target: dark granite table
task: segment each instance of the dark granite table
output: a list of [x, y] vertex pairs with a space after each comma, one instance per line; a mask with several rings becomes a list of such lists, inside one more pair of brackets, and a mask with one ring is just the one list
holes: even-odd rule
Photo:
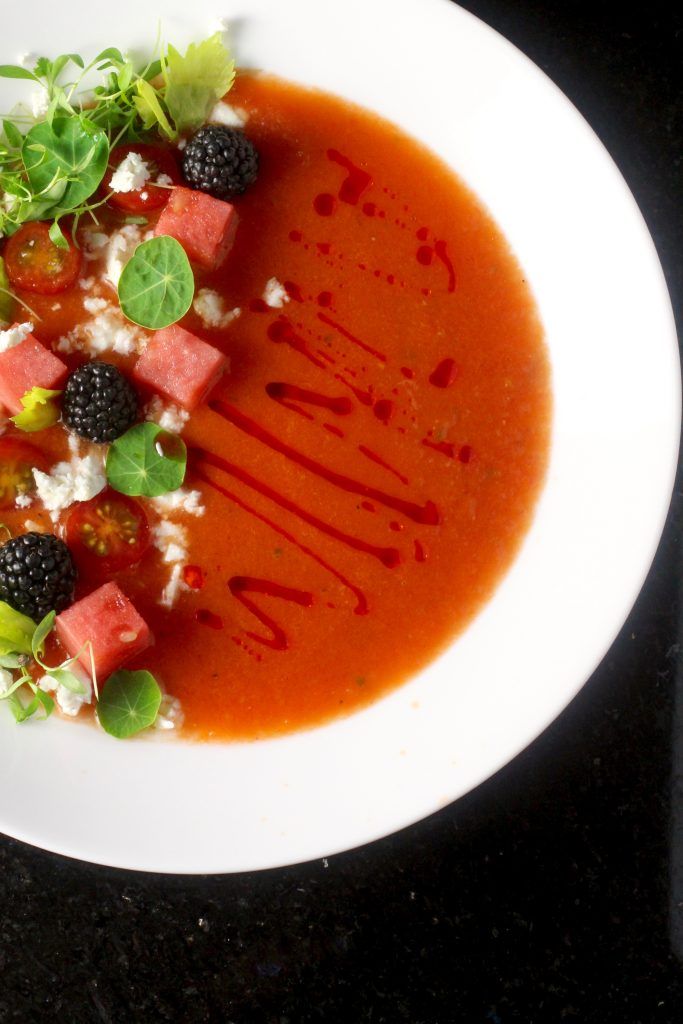
[[[682, 505], [677, 491], [663, 544], [644, 590], [612, 651], [570, 708], [534, 745], [478, 790], [421, 824], [361, 850], [304, 866], [260, 874], [206, 878], [149, 877], [82, 865], [0, 839], [0, 1022], [158, 1022], [385, 1024], [547, 1024], [571, 1019], [587, 1024], [653, 1024], [683, 1020], [683, 971], [672, 954], [671, 927], [683, 952], [683, 809], [678, 813], [678, 895], [670, 891], [671, 743], [679, 656], [678, 621]], [[650, 0], [635, 10], [621, 0], [472, 0], [464, 5], [501, 31], [550, 74], [591, 122], [619, 164], [646, 216], [674, 293], [682, 280], [680, 192], [681, 94], [676, 72], [681, 60], [681, 20], [674, 20], [669, 0]], [[679, 682], [679, 733], [683, 736], [683, 688]], [[683, 758], [680, 754], [678, 792], [683, 800]]]

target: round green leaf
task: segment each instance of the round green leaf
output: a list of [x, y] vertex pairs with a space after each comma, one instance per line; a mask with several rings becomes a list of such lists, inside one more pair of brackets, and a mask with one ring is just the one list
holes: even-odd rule
[[162, 696], [161, 691], [154, 677], [145, 670], [133, 671], [119, 670], [110, 677], [105, 684], [98, 702], [97, 711], [100, 723], [106, 732], [116, 738], [125, 739], [153, 725], [158, 713]]
[[119, 281], [118, 292], [121, 308], [125, 316], [134, 323], [146, 328], [155, 330], [164, 328], [178, 321], [189, 310], [194, 294], [194, 277], [187, 255], [178, 241], [170, 236], [161, 235], [140, 244], [124, 268]]
[[45, 193], [49, 199], [54, 191], [55, 207], [61, 212], [68, 212], [81, 204], [95, 192], [106, 172], [109, 154], [109, 144], [106, 134], [86, 117], [55, 117], [51, 123], [41, 122], [30, 129], [23, 141], [22, 156], [31, 188], [35, 195]]
[[110, 445], [106, 463], [106, 475], [111, 486], [121, 493], [131, 496], [156, 497], [177, 489], [182, 485], [186, 473], [187, 452], [184, 442], [178, 437], [164, 431], [157, 424], [146, 422], [133, 427]]

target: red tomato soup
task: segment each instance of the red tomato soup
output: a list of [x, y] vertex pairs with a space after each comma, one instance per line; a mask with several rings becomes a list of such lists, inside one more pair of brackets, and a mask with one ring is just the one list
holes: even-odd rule
[[[355, 711], [405, 681], [452, 641], [485, 603], [513, 559], [530, 523], [547, 464], [551, 416], [550, 366], [535, 305], [517, 261], [489, 214], [450, 169], [392, 125], [338, 99], [260, 75], [241, 75], [229, 101], [248, 112], [247, 132], [260, 153], [260, 178], [248, 192], [234, 201], [239, 217], [235, 243], [225, 263], [214, 273], [197, 272], [197, 287], [215, 289], [240, 316], [213, 330], [191, 311], [181, 325], [230, 356], [231, 368], [182, 431], [190, 454], [187, 486], [201, 491], [205, 515], [184, 517], [189, 554], [180, 595], [170, 611], [158, 603], [170, 572], [124, 502], [109, 512], [146, 550], [137, 566], [81, 567], [79, 596], [114, 578], [153, 631], [156, 643], [127, 667], [149, 669], [183, 706], [185, 735], [206, 739], [254, 739], [306, 727]], [[34, 333], [51, 344], [83, 318], [83, 292], [77, 286], [61, 296], [27, 299], [45, 317]], [[52, 462], [65, 445], [61, 426], [36, 436]], [[270, 279], [283, 283], [288, 301], [273, 309], [263, 298]], [[7, 511], [2, 520], [23, 529], [26, 513]], [[106, 353], [100, 357], [127, 367], [132, 361]], [[36, 504], [29, 518], [50, 524]], [[72, 367], [84, 357], [66, 356]]]

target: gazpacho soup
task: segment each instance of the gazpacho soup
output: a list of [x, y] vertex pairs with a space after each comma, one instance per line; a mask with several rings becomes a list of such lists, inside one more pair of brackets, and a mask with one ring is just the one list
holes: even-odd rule
[[[307, 727], [357, 710], [405, 681], [454, 639], [483, 605], [509, 566], [529, 525], [547, 464], [551, 411], [549, 362], [535, 303], [520, 267], [490, 215], [450, 168], [395, 126], [343, 100], [260, 73], [237, 74], [219, 35], [180, 53], [170, 46], [162, 62], [138, 68], [114, 48], [97, 58], [103, 86], [79, 105], [80, 58], [38, 61], [28, 107], [11, 118], [0, 145], [0, 399], [4, 411], [0, 453], [0, 699], [20, 722], [57, 714], [88, 717], [120, 739], [154, 727], [198, 739], [254, 739]], [[192, 68], [210, 71], [192, 89]]]

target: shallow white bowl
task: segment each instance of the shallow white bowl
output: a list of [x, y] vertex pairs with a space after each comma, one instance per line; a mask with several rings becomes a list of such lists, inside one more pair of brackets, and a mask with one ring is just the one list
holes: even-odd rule
[[[134, 869], [188, 873], [236, 871], [293, 863], [353, 847], [412, 823], [465, 793], [510, 760], [566, 706], [599, 662], [625, 619], [651, 563], [669, 502], [678, 449], [680, 397], [678, 352], [668, 296], [653, 245], [631, 195], [603, 147], [570, 103], [538, 69], [494, 31], [444, 0], [235, 0], [225, 10], [212, 0], [164, 0], [165, 38], [181, 43], [206, 35], [218, 15], [231, 19], [238, 60], [341, 94], [388, 117], [428, 144], [452, 165], [487, 204], [521, 260], [540, 306], [552, 360], [555, 403], [554, 434], [548, 480], [534, 523], [516, 563], [485, 610], [455, 644], [416, 678], [367, 710], [329, 726], [277, 740], [251, 744], [119, 743], [93, 729], [57, 722], [17, 728], [7, 713], [0, 714], [0, 830], [30, 843], [74, 857]], [[0, 62], [12, 62], [21, 51], [94, 53], [105, 45], [149, 47], [157, 33], [156, 14], [135, 0], [99, 6], [96, 22], [83, 0], [55, 7], [52, 0], [34, 0], [28, 19], [12, 18], [0, 42]], [[11, 83], [0, 83], [0, 107], [8, 109], [16, 91]]]

